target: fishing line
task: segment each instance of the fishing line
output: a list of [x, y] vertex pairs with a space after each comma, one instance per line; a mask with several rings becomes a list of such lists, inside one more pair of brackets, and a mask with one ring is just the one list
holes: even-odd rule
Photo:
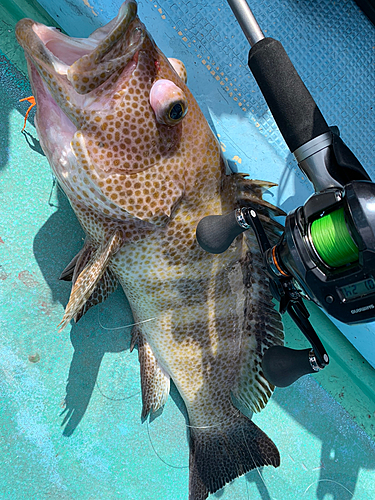
[[316, 481], [315, 481], [308, 486], [304, 493], [304, 496], [311, 487], [312, 486], [317, 483], [322, 482], [330, 482], [338, 485], [344, 488], [347, 492], [353, 496], [355, 494], [352, 492], [342, 484], [336, 481], [328, 479], [321, 479]]
[[59, 208], [58, 205], [54, 205], [51, 200], [52, 200], [53, 191], [55, 187], [57, 182], [55, 177], [56, 176], [52, 175], [52, 185], [51, 190], [49, 196], [48, 202], [49, 206], [53, 206], [55, 208]]
[[189, 465], [185, 466], [178, 466], [170, 464], [163, 459], [159, 454], [154, 446], [154, 445], [151, 438], [149, 427], [149, 422], [148, 420], [146, 421], [147, 425], [147, 430], [150, 443], [153, 450], [156, 456], [166, 465], [172, 468], [179, 469], [188, 469], [189, 467]]
[[[224, 425], [225, 424], [231, 423], [234, 421], [231, 419], [226, 419], [228, 420], [224, 420], [212, 425], [206, 426], [194, 426], [187, 424], [185, 424], [187, 428], [196, 429], [207, 429], [218, 428], [218, 429]], [[236, 410], [237, 412], [235, 416], [236, 416], [237, 419], [241, 414], [242, 413], [238, 410]]]
[[118, 327], [106, 327], [101, 323], [99, 309], [98, 310], [98, 320], [100, 327], [104, 329], [105, 330], [117, 330], [130, 327], [139, 325], [145, 323], [155, 320], [156, 320], [156, 317], [147, 319], [142, 321], [137, 322], [130, 324]]
[[[185, 469], [189, 468], [189, 465], [185, 466], [177, 466], [169, 463], [164, 460], [157, 451], [153, 443], [150, 432], [148, 419], [146, 423], [147, 425], [147, 431], [150, 443], [153, 450], [155, 454], [163, 463], [169, 467], [177, 469]], [[126, 325], [112, 328], [106, 327], [101, 323], [99, 309], [98, 310], [98, 321], [100, 326], [105, 330], [117, 330], [134, 326], [156, 320], [156, 317], [151, 318], [141, 321]], [[108, 399], [114, 401], [120, 401], [124, 400], [129, 399], [139, 394], [140, 394], [141, 390], [127, 397], [119, 398], [112, 398], [104, 395], [99, 386], [97, 381], [96, 384], [100, 393], [101, 394]]]
[[358, 249], [351, 236], [346, 223], [344, 209], [341, 208], [314, 221], [311, 226], [311, 236], [313, 244], [320, 258], [327, 264], [332, 267], [339, 267], [358, 260]]
[[[252, 452], [247, 443], [243, 427], [241, 430], [243, 435], [243, 439], [247, 449], [248, 449], [250, 455], [252, 458], [254, 466], [255, 464], [255, 469], [257, 472], [261, 480], [262, 481], [267, 492], [269, 493], [267, 486], [263, 477], [254, 459]], [[272, 500], [272, 498], [270, 495], [270, 500]], [[248, 495], [248, 500], [250, 500], [249, 497]], [[248, 493], [248, 488], [247, 491]]]
[[140, 394], [141, 391], [136, 392], [129, 396], [125, 397], [125, 396], [120, 398], [110, 397], [104, 394], [99, 385], [97, 381], [96, 380], [96, 385], [99, 392], [103, 397], [109, 400], [114, 401], [122, 401], [130, 399]]
[[[130, 399], [140, 394], [141, 392], [140, 390], [128, 396], [126, 396], [119, 398], [107, 396], [102, 390], [99, 385], [98, 381], [96, 379], [96, 386], [100, 394], [107, 399], [113, 401], [122, 401]], [[139, 322], [123, 326], [117, 327], [112, 328], [106, 327], [101, 323], [100, 318], [100, 312], [98, 307], [98, 321], [101, 328], [108, 331], [121, 329], [129, 327], [150, 321], [151, 321], [157, 318], [152, 318]], [[127, 351], [127, 356], [124, 356], [124, 357], [126, 361], [126, 358], [130, 357], [131, 353]]]
[[249, 491], [247, 478], [246, 480], [246, 475], [245, 473], [244, 477], [246, 489], [246, 492], [247, 500], [250, 500]]

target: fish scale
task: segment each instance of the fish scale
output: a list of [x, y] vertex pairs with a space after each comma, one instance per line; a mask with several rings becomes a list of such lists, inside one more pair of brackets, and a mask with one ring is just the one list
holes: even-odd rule
[[77, 321], [88, 309], [106, 298], [119, 281], [128, 299], [135, 321], [131, 349], [138, 345], [143, 403], [142, 418], [166, 404], [172, 379], [187, 407], [190, 454], [189, 500], [203, 500], [230, 481], [256, 467], [280, 464], [277, 447], [257, 426], [233, 405], [233, 397], [252, 412], [262, 410], [274, 389], [263, 376], [261, 362], [264, 352], [270, 346], [284, 343], [280, 315], [274, 309], [260, 253], [253, 233], [238, 236], [227, 251], [219, 255], [207, 254], [196, 242], [195, 233], [198, 222], [206, 215], [228, 213], [242, 204], [255, 206], [266, 225], [270, 238], [278, 237], [279, 226], [270, 216], [281, 212], [261, 198], [271, 183], [246, 179], [242, 174], [229, 174], [220, 146], [186, 84], [186, 69], [180, 61], [167, 59], [159, 50], [136, 15], [136, 2], [129, 0], [120, 8], [117, 18], [93, 33], [87, 40], [73, 39], [29, 20], [17, 24], [16, 33], [28, 60], [30, 78], [37, 104], [36, 125], [42, 147], [86, 234], [85, 246], [63, 273], [64, 279], [73, 279], [72, 291], [61, 326], [65, 326], [74, 317]]

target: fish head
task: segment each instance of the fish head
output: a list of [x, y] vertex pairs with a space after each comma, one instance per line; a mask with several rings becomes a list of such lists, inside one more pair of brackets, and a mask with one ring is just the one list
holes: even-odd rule
[[116, 18], [94, 32], [87, 38], [72, 38], [54, 29], [25, 18], [17, 24], [16, 34], [28, 61], [30, 79], [37, 105], [36, 124], [41, 145], [60, 183], [73, 204], [81, 203], [90, 209], [118, 219], [136, 218], [156, 224], [165, 224], [184, 193], [190, 170], [196, 170], [190, 159], [192, 149], [212, 133], [189, 90], [168, 60], [158, 48], [137, 15], [137, 3], [133, 0], [127, 0], [121, 7]]

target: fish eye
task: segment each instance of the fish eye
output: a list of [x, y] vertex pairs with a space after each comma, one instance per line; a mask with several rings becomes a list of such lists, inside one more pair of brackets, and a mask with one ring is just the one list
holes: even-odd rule
[[181, 122], [188, 110], [188, 105], [186, 97], [182, 89], [169, 80], [162, 79], [155, 82], [150, 92], [150, 104], [154, 111], [156, 119], [158, 123], [170, 126], [174, 126]]
[[175, 103], [170, 107], [168, 115], [170, 120], [175, 121], [173, 122], [180, 121], [185, 115], [185, 108], [182, 102], [178, 102], [176, 103]]

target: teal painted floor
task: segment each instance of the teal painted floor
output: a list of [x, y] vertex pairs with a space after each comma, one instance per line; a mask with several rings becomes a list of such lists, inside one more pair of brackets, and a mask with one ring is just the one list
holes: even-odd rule
[[[77, 500], [157, 500], [180, 500], [187, 498], [188, 480], [188, 448], [184, 413], [178, 394], [173, 390], [163, 413], [149, 423], [140, 424], [141, 403], [137, 352], [128, 353], [131, 317], [124, 295], [119, 290], [104, 304], [90, 311], [78, 324], [58, 334], [57, 327], [68, 299], [70, 284], [58, 281], [59, 273], [81, 246], [83, 235], [65, 197], [54, 185], [48, 164], [41, 152], [34, 127], [29, 121], [25, 134], [21, 134], [23, 115], [18, 99], [30, 93], [24, 77], [2, 57], [0, 61], [0, 106], [3, 111], [1, 130], [0, 202], [2, 215], [0, 229], [0, 291], [1, 295], [0, 322], [0, 498], [6, 500]], [[269, 405], [253, 419], [278, 445], [282, 459], [281, 468], [253, 471], [211, 497], [226, 500], [375, 500], [375, 445], [342, 408], [312, 377], [306, 377], [289, 388], [277, 390]]]

